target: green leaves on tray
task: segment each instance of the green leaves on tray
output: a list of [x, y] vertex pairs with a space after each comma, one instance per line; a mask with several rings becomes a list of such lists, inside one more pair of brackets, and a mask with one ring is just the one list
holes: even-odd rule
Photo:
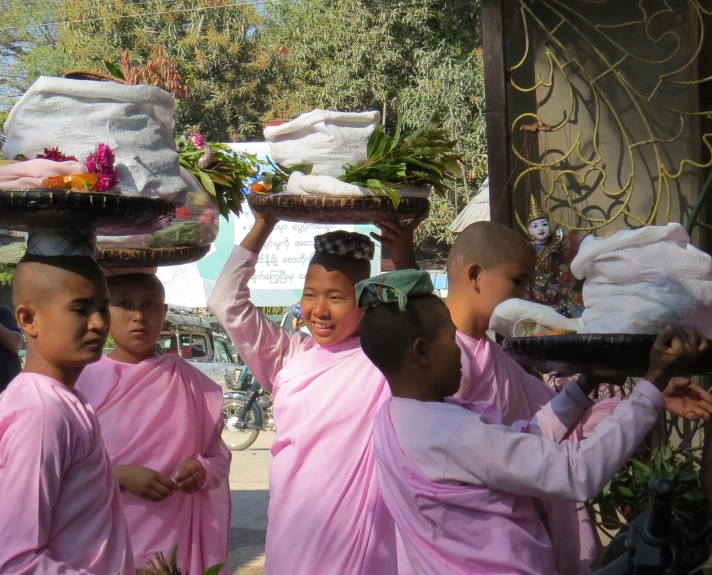
[[443, 128], [438, 114], [434, 114], [419, 129], [412, 131], [403, 129], [402, 119], [399, 118], [396, 133], [392, 137], [386, 134], [383, 125], [379, 125], [371, 136], [368, 145], [366, 162], [359, 166], [349, 166], [344, 175], [339, 178], [343, 181], [364, 187], [376, 193], [389, 195], [397, 208], [400, 197], [395, 190], [408, 186], [431, 186], [439, 195], [445, 192], [445, 180], [455, 180], [463, 177], [462, 158], [456, 151], [457, 142], [450, 139], [448, 132]]
[[179, 138], [177, 142], [179, 149], [179, 160], [181, 165], [198, 179], [205, 191], [216, 198], [220, 214], [227, 220], [231, 211], [238, 216], [241, 212], [247, 180], [254, 177], [258, 172], [259, 163], [255, 155], [242, 152], [235, 152], [227, 145], [216, 143], [206, 143], [204, 148], [198, 149], [189, 138]]

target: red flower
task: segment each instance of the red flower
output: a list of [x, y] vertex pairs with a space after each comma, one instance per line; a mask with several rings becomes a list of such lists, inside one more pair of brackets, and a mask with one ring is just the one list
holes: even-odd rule
[[176, 211], [176, 217], [179, 219], [187, 219], [191, 217], [191, 210], [189, 207], [185, 206], [184, 207], [178, 208]]
[[44, 148], [44, 153], [36, 156], [37, 159], [45, 159], [57, 162], [76, 161], [78, 160], [75, 157], [66, 155], [60, 152], [57, 147], [52, 148]]

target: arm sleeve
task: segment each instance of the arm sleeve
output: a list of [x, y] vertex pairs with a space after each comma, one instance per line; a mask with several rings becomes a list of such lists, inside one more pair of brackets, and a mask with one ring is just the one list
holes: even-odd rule
[[218, 488], [223, 481], [227, 480], [231, 461], [231, 453], [224, 443], [221, 438], [223, 423], [220, 421], [214, 432], [204, 453], [195, 458], [205, 467], [207, 474], [202, 490], [210, 490]]
[[272, 392], [275, 377], [287, 360], [294, 355], [315, 345], [313, 339], [300, 332], [292, 334], [276, 325], [250, 302], [249, 280], [254, 276], [257, 255], [237, 246], [223, 269], [208, 303], [208, 308], [227, 332], [239, 353], [258, 382]]
[[52, 515], [59, 496], [62, 479], [72, 457], [73, 446], [69, 422], [59, 414], [50, 410], [34, 410], [18, 416], [4, 431], [0, 430], [0, 506], [4, 520], [0, 522], [0, 573], [7, 575], [38, 573], [49, 575], [92, 575], [84, 570], [77, 570], [66, 564], [55, 560], [46, 548], [52, 524]]
[[460, 423], [447, 447], [445, 470], [443, 479], [488, 486], [495, 489], [520, 495], [545, 499], [557, 498], [573, 501], [586, 501], [599, 492], [631, 455], [655, 423], [664, 402], [662, 394], [649, 382], [641, 382], [628, 401], [619, 403], [614, 412], [599, 424], [591, 436], [578, 443], [565, 441], [560, 444], [535, 435], [520, 433], [504, 426], [484, 424], [478, 416], [467, 414]]
[[[580, 388], [576, 382], [572, 381], [557, 395], [535, 415], [529, 423], [529, 432], [558, 443], [567, 438], [591, 407], [593, 403]], [[610, 409], [607, 414], [613, 413]]]

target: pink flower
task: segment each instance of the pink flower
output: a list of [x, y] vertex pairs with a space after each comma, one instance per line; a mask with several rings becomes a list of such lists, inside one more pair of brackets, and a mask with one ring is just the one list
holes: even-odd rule
[[190, 140], [197, 149], [200, 150], [204, 149], [207, 145], [206, 138], [202, 134], [198, 133], [194, 133], [189, 136]]
[[115, 187], [119, 182], [118, 176], [114, 168], [115, 156], [113, 152], [108, 145], [100, 143], [95, 153], [89, 155], [86, 161], [86, 166], [89, 172], [95, 174], [99, 174], [99, 180], [96, 185], [96, 191], [103, 192]]
[[57, 147], [52, 148], [44, 148], [44, 153], [36, 156], [37, 159], [44, 159], [51, 160], [56, 162], [77, 161], [75, 157], [66, 155], [59, 151]]

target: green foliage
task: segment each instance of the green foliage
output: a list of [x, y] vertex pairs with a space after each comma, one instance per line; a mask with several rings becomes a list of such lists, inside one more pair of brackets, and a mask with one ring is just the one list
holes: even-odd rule
[[[386, 110], [386, 128], [394, 131], [397, 117], [402, 117], [404, 128], [414, 129], [426, 122], [433, 113], [438, 112], [451, 136], [457, 135], [464, 162], [473, 176], [473, 193], [486, 175], [486, 143], [484, 125], [484, 84], [479, 15], [479, 2], [460, 0], [424, 0], [420, 2], [401, 0], [385, 3], [368, 0], [283, 0], [267, 5], [262, 39], [268, 52], [277, 55], [272, 81], [267, 85], [270, 119], [285, 119], [318, 107], [348, 111]], [[444, 251], [454, 238], [447, 228], [468, 199], [463, 182], [450, 182], [443, 197], [431, 197], [431, 215], [422, 225], [418, 241]]]
[[[150, 560], [148, 565], [144, 568], [139, 568], [136, 575], [183, 575], [182, 571], [177, 564], [177, 547], [175, 547], [172, 553], [170, 562], [167, 561], [162, 553], [158, 553], [155, 559]], [[207, 569], [202, 575], [218, 575], [224, 564], [217, 564]]]
[[628, 517], [637, 515], [649, 507], [649, 486], [657, 479], [667, 479], [673, 481], [677, 498], [675, 504], [678, 509], [691, 513], [699, 512], [702, 502], [706, 499], [702, 492], [699, 480], [701, 461], [700, 452], [702, 448], [688, 448], [678, 451], [673, 450], [669, 445], [663, 445], [652, 450], [644, 447], [637, 457], [630, 460], [622, 470], [618, 472], [606, 486], [601, 494], [589, 502], [589, 506], [599, 504], [603, 507], [612, 507], [620, 514]]
[[228, 219], [229, 213], [240, 214], [247, 180], [255, 176], [259, 165], [257, 158], [253, 155], [242, 152], [236, 152], [224, 144], [212, 143], [207, 144], [212, 152], [212, 160], [205, 166], [202, 162], [207, 152], [203, 149], [198, 149], [189, 138], [181, 138], [176, 141], [179, 148], [181, 165], [198, 179], [206, 192], [216, 198], [221, 215]]
[[175, 59], [178, 71], [193, 95], [190, 101], [180, 101], [176, 115], [176, 133], [183, 133], [197, 129], [211, 141], [225, 142], [260, 137], [262, 118], [265, 112], [262, 83], [271, 65], [271, 59], [261, 53], [258, 28], [262, 19], [254, 4], [238, 6], [228, 0], [151, 0], [139, 2], [124, 2], [120, 0], [62, 0], [61, 9], [68, 19], [82, 19], [83, 23], [60, 27], [60, 44], [70, 56], [72, 68], [106, 73], [106, 62], [117, 64], [126, 51], [132, 62], [141, 66], [154, 57], [158, 47], [166, 58]]
[[0, 264], [0, 286], [10, 286], [14, 277], [16, 266], [11, 264]]
[[369, 140], [366, 162], [358, 166], [349, 166], [341, 180], [367, 188], [376, 193], [381, 192], [389, 195], [397, 209], [400, 199], [395, 190], [407, 186], [431, 186], [442, 196], [445, 192], [445, 180], [455, 180], [464, 175], [460, 162], [460, 155], [455, 153], [456, 143], [450, 139], [447, 131], [442, 128], [439, 115], [435, 113], [417, 130], [403, 130], [403, 120], [399, 119], [394, 136], [387, 135], [382, 124], [377, 127]]

